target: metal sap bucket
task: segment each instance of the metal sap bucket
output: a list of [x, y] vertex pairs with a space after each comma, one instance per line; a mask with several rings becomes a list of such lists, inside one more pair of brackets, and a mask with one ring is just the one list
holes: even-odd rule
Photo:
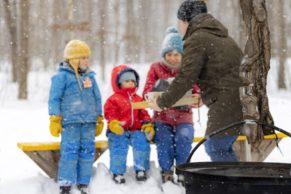
[[[186, 190], [186, 194], [210, 194], [208, 193], [218, 194], [291, 194], [291, 164], [281, 163], [244, 162], [199, 162], [189, 163], [194, 152], [208, 139], [226, 130], [226, 127], [224, 130], [220, 130], [210, 135], [195, 146], [190, 155], [186, 164], [176, 166], [176, 172], [178, 177], [182, 177], [182, 181]], [[291, 134], [274, 126], [270, 126], [274, 129], [281, 132], [290, 137], [291, 137]], [[227, 127], [227, 129], [239, 124], [237, 123]], [[244, 122], [239, 123], [243, 124]]]

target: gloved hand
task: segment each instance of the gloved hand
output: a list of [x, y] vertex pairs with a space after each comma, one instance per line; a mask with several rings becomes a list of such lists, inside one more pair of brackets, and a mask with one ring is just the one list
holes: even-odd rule
[[155, 134], [154, 125], [151, 123], [145, 123], [147, 124], [143, 124], [141, 127], [141, 131], [145, 133], [146, 137], [148, 140], [148, 141], [152, 141], [152, 138], [153, 140]]
[[117, 120], [112, 120], [109, 124], [109, 130], [114, 133], [118, 135], [122, 135], [124, 132], [124, 130], [122, 126], [122, 122], [121, 122]]
[[98, 136], [102, 133], [104, 125], [103, 118], [103, 116], [98, 116], [96, 120], [96, 132], [95, 136]]
[[55, 137], [59, 137], [59, 133], [60, 134], [62, 130], [62, 126], [61, 123], [62, 117], [60, 116], [50, 116], [50, 127], [49, 125], [51, 135]]

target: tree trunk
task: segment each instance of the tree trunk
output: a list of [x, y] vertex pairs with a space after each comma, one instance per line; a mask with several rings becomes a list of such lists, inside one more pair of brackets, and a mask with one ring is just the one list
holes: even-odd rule
[[134, 31], [133, 33], [134, 27], [133, 29], [135, 19], [134, 16], [134, 4], [133, 0], [126, 0], [126, 17], [125, 32], [125, 36], [124, 34], [125, 40], [125, 63], [128, 64], [133, 62], [134, 58], [134, 46], [133, 41]]
[[20, 24], [20, 61], [20, 65], [18, 68], [18, 86], [19, 84], [18, 93], [18, 98], [21, 99], [27, 99], [27, 80], [28, 72], [29, 64], [28, 66], [29, 60], [29, 41], [28, 43], [29, 35], [29, 0], [21, 0], [20, 4], [21, 8], [21, 12], [20, 19], [21, 19]]
[[52, 27], [53, 25], [61, 23], [62, 19], [62, 18], [60, 15], [61, 12], [62, 14], [62, 8], [61, 1], [53, 1], [51, 2], [53, 7], [52, 10], [52, 21], [50, 24], [50, 29], [51, 37], [49, 51], [51, 59], [51, 63], [54, 71], [56, 68], [56, 63], [60, 62], [58, 60], [62, 59], [63, 58], [63, 54], [60, 48], [63, 46], [63, 42], [61, 34], [57, 29]]
[[106, 13], [107, 5], [107, 1], [105, 0], [106, 1], [101, 1], [99, 2], [100, 20], [100, 34], [99, 32], [100, 38], [100, 60], [101, 77], [104, 82], [105, 80], [105, 72], [106, 54], [106, 18], [107, 18]]
[[10, 54], [12, 66], [12, 81], [15, 82], [17, 81], [17, 73], [18, 57], [17, 38], [17, 30], [16, 9], [16, 4], [15, 0], [12, 4], [9, 0], [4, 0], [4, 4], [5, 18], [6, 22], [10, 35]]
[[277, 4], [278, 8], [278, 14], [277, 14], [279, 18], [278, 19], [278, 47], [279, 61], [278, 80], [278, 88], [281, 89], [286, 89], [285, 76], [285, 66], [287, 58], [287, 48], [286, 29], [286, 16], [284, 10], [285, 5], [284, 0], [278, 0]]
[[[266, 93], [267, 75], [270, 68], [270, 39], [268, 23], [267, 16], [267, 12], [265, 4], [265, 0], [240, 0], [240, 4], [242, 9], [243, 17], [245, 23], [247, 28], [248, 39], [246, 44], [244, 53], [245, 57], [242, 63], [241, 69], [244, 76], [245, 82], [249, 84], [244, 93], [246, 98], [252, 96], [255, 101], [251, 101], [252, 103], [256, 101], [253, 105], [253, 109], [258, 111], [258, 116], [253, 116], [249, 115], [251, 118], [258, 119], [262, 122], [267, 124], [274, 125], [273, 119], [269, 111], [268, 98]], [[265, 129], [263, 134], [268, 134], [271, 132]]]
[[[39, 40], [39, 42], [44, 42], [45, 45], [39, 44], [38, 43], [38, 42], [33, 41], [31, 46], [34, 48], [39, 48], [39, 50], [37, 50], [38, 54], [42, 60], [43, 62], [44, 68], [46, 71], [49, 67], [50, 62], [51, 54], [49, 51], [49, 44], [51, 47], [51, 40], [55, 37], [52, 37], [50, 32], [47, 27], [48, 27], [48, 25], [50, 17], [50, 12], [51, 8], [48, 1], [39, 1], [38, 10], [40, 10], [40, 13], [44, 13], [39, 17], [39, 21], [41, 29], [42, 32], [40, 36], [38, 36]], [[48, 37], [43, 40], [43, 36]], [[38, 29], [35, 30], [38, 31]]]
[[[240, 75], [247, 86], [240, 88], [240, 92], [243, 109], [243, 120], [257, 120], [262, 123], [274, 125], [273, 119], [269, 110], [268, 99], [266, 92], [267, 76], [270, 66], [270, 37], [267, 16], [267, 12], [265, 4], [265, 0], [240, 0], [240, 3], [242, 11], [243, 19], [245, 23], [248, 37], [245, 48], [244, 55], [244, 59], [242, 62]], [[256, 161], [263, 161], [274, 148], [276, 145], [276, 140], [269, 141], [263, 140], [263, 135], [273, 134], [273, 130], [262, 127], [253, 122], [247, 122], [243, 128], [243, 134], [247, 136], [248, 143], [251, 143], [250, 150], [251, 148], [252, 159], [256, 158]]]
[[150, 42], [151, 36], [150, 38], [151, 33], [150, 32], [152, 28], [153, 27], [149, 27], [149, 19], [151, 15], [147, 13], [151, 13], [151, 0], [148, 0], [144, 1], [144, 0], [141, 2], [142, 8], [141, 13], [141, 17], [143, 18], [141, 22], [142, 27], [141, 33], [140, 31], [141, 35], [142, 39], [141, 38], [142, 44], [142, 48], [140, 49], [143, 54], [142, 53], [144, 61], [149, 62], [151, 62], [152, 58], [151, 54], [150, 53]]
[[119, 21], [120, 15], [120, 0], [115, 0], [114, 9], [115, 22], [114, 26], [115, 24], [114, 39], [115, 39], [114, 48], [115, 52], [114, 53], [114, 65], [117, 65], [118, 61], [119, 63], [119, 58], [120, 42], [120, 24], [119, 26], [120, 20]]
[[234, 35], [235, 39], [242, 50], [245, 44], [246, 38], [245, 34], [244, 25], [241, 14], [239, 0], [233, 0], [229, 2], [231, 3], [231, 9], [235, 10], [234, 11], [234, 18], [233, 16], [232, 20], [234, 23], [232, 25], [235, 30], [234, 31]]

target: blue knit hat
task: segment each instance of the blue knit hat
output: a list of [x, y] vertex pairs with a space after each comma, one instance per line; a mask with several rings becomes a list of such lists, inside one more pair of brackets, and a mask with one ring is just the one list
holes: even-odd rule
[[161, 57], [164, 57], [166, 53], [173, 51], [175, 51], [179, 53], [182, 53], [183, 51], [183, 42], [181, 37], [177, 28], [172, 26], [173, 27], [168, 27], [166, 31], [166, 35], [163, 41], [161, 51]]

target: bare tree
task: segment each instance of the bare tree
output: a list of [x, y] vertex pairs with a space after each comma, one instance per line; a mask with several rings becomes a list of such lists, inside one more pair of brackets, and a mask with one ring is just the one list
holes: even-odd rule
[[51, 16], [52, 20], [50, 24], [49, 24], [51, 36], [52, 37], [50, 41], [49, 51], [48, 51], [51, 55], [51, 59], [53, 66], [61, 58], [62, 54], [61, 49], [63, 45], [61, 44], [62, 42], [62, 37], [60, 34], [60, 30], [54, 26], [62, 22], [62, 17], [61, 17], [63, 13], [62, 11], [63, 5], [60, 4], [64, 2], [62, 1], [58, 1], [54, 0], [56, 1], [52, 1], [52, 14]]
[[8, 0], [4, 0], [3, 2], [4, 4], [5, 18], [8, 29], [10, 36], [10, 54], [12, 65], [12, 81], [15, 82], [17, 81], [17, 74], [18, 56], [17, 37], [17, 16], [16, 1], [11, 2]]
[[125, 32], [124, 36], [125, 42], [125, 61], [126, 63], [130, 63], [133, 62], [134, 56], [134, 45], [132, 44], [133, 42], [134, 33], [133, 28], [135, 19], [134, 18], [134, 1], [132, 0], [126, 0], [126, 17]]
[[234, 34], [234, 38], [237, 42], [239, 46], [241, 49], [243, 48], [245, 44], [246, 38], [242, 16], [240, 8], [239, 0], [232, 0], [231, 2], [230, 0], [231, 6], [232, 11], [233, 9], [234, 16], [231, 21], [233, 21], [232, 23]]
[[166, 28], [168, 26], [170, 17], [170, 14], [173, 14], [169, 12], [171, 5], [167, 0], [163, 0], [162, 3], [163, 10], [164, 14], [162, 15], [164, 15], [164, 19], [163, 24], [165, 27]]
[[114, 20], [115, 22], [114, 27], [115, 25], [114, 38], [115, 41], [114, 46], [114, 52], [115, 50], [114, 59], [114, 64], [117, 64], [119, 62], [119, 58], [120, 42], [120, 19], [119, 21], [120, 15], [120, 0], [115, 0], [114, 6], [113, 10], [114, 8], [114, 14], [115, 12], [114, 16], [115, 20]]
[[21, 12], [20, 17], [20, 33], [21, 31], [20, 38], [20, 52], [19, 56], [20, 62], [18, 68], [18, 86], [19, 84], [18, 93], [18, 98], [21, 99], [27, 99], [27, 78], [29, 66], [28, 64], [29, 62], [29, 11], [29, 0], [21, 0], [20, 3], [20, 8]]
[[100, 38], [99, 37], [100, 51], [100, 58], [99, 62], [101, 67], [101, 76], [103, 81], [105, 81], [105, 73], [106, 55], [106, 19], [107, 15], [106, 14], [107, 5], [107, 1], [101, 1], [99, 2], [100, 20], [100, 30], [98, 34]]
[[151, 14], [147, 14], [151, 11], [151, 0], [147, 0], [147, 1], [142, 0], [141, 5], [142, 6], [141, 15], [142, 19], [141, 23], [142, 27], [141, 29], [142, 45], [141, 52], [145, 53], [144, 56], [143, 55], [145, 61], [150, 61], [150, 54], [148, 54], [148, 52], [150, 49], [150, 38], [149, 33], [151, 29], [149, 22], [149, 21]]
[[[273, 125], [274, 123], [273, 119], [269, 110], [268, 99], [266, 91], [267, 77], [270, 66], [270, 39], [266, 7], [265, 4], [265, 0], [240, 0], [241, 10], [242, 8], [243, 19], [246, 25], [248, 37], [244, 52], [245, 56], [241, 66], [241, 75], [245, 82], [248, 86], [241, 88], [241, 98], [244, 111], [243, 112], [244, 120], [250, 119], [254, 119], [266, 124]], [[252, 153], [254, 153], [258, 156], [257, 160], [261, 161], [266, 157], [276, 144], [272, 144], [268, 143], [267, 145], [262, 141], [263, 135], [274, 133], [269, 129], [263, 128], [262, 126], [258, 126], [254, 123], [247, 123], [244, 127], [244, 134], [248, 137], [248, 141], [252, 144]]]
[[285, 74], [285, 66], [287, 58], [287, 47], [286, 28], [286, 16], [284, 10], [285, 5], [285, 1], [283, 0], [278, 0], [277, 4], [278, 4], [278, 48], [279, 61], [278, 80], [278, 88], [281, 89], [286, 89]]

